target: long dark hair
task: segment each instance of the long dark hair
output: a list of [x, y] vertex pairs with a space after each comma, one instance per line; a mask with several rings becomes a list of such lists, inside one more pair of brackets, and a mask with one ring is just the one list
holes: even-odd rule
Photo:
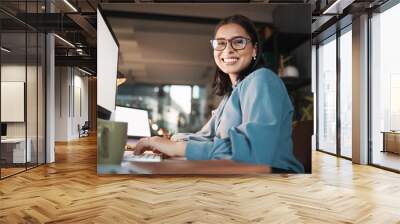
[[[257, 50], [256, 59], [251, 61], [248, 67], [243, 70], [239, 73], [238, 80], [239, 81], [243, 80], [245, 77], [255, 70], [261, 67], [264, 67], [264, 61], [262, 55], [262, 48], [260, 39], [256, 28], [252, 21], [248, 18], [242, 15], [233, 15], [221, 20], [217, 25], [214, 31], [214, 38], [216, 33], [221, 26], [229, 24], [236, 24], [242, 27], [247, 33], [250, 37], [251, 41], [253, 45], [257, 45]], [[216, 94], [220, 96], [230, 95], [232, 91], [232, 84], [228, 74], [224, 73], [217, 65], [216, 69], [213, 86]]]

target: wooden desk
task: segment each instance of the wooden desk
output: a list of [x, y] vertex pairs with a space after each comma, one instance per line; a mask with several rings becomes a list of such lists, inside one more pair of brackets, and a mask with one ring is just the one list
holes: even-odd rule
[[383, 133], [383, 148], [382, 152], [390, 152], [398, 154], [400, 154], [400, 132], [393, 131], [390, 131], [386, 132], [380, 132]]
[[[2, 151], [3, 154], [1, 159], [5, 159], [6, 163], [20, 164], [27, 162], [31, 162], [31, 155], [32, 157], [31, 150], [32, 142], [30, 138], [24, 139], [26, 138], [7, 138], [5, 139], [1, 139]], [[27, 141], [27, 144], [25, 144], [25, 141]]]
[[167, 159], [160, 162], [122, 162], [120, 166], [116, 165], [97, 165], [97, 171], [99, 175], [116, 174], [150, 174], [173, 175], [221, 175], [256, 174], [266, 174], [271, 173], [271, 169], [269, 166], [244, 164], [228, 160], [217, 160], [195, 161], [171, 159]]
[[[149, 175], [147, 174], [158, 175], [228, 175], [251, 174], [265, 174], [272, 173], [271, 167], [262, 165], [243, 164], [229, 160], [208, 160], [200, 161], [186, 160], [183, 158], [176, 158], [172, 159], [165, 159], [160, 162], [138, 162], [122, 161], [120, 165], [97, 165], [97, 171], [98, 175], [121, 174], [135, 174], [137, 175], [142, 174]], [[127, 143], [133, 146], [138, 142], [138, 139], [129, 139]]]

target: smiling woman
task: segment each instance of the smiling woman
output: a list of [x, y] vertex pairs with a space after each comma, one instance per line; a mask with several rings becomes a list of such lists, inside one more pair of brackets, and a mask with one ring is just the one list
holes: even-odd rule
[[184, 156], [189, 160], [205, 160], [224, 159], [253, 164], [267, 165], [288, 172], [304, 173], [304, 168], [293, 155], [291, 133], [291, 127], [293, 108], [284, 85], [277, 75], [270, 70], [265, 68], [261, 55], [260, 43], [255, 26], [247, 17], [240, 15], [235, 15], [224, 19], [216, 26], [214, 37], [211, 43], [215, 62], [217, 66], [214, 84], [217, 94], [224, 97], [220, 104], [206, 125], [198, 133], [174, 135], [170, 140], [164, 138], [156, 137], [141, 139], [134, 149], [136, 154], [140, 154], [147, 150], [161, 152], [171, 157]]
[[212, 46], [214, 50], [214, 60], [217, 65], [215, 79], [216, 93], [222, 96], [232, 91], [232, 85], [236, 85], [238, 80], [239, 81], [243, 80], [251, 71], [264, 65], [264, 62], [262, 57], [261, 48], [257, 46], [260, 42], [256, 32], [256, 28], [248, 18], [240, 15], [235, 15], [222, 20], [216, 27], [214, 35], [215, 39], [212, 42]]

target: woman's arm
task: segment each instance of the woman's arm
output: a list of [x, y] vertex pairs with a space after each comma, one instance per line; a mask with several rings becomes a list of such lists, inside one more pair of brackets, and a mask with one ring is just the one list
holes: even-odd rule
[[213, 112], [211, 117], [207, 123], [203, 126], [201, 130], [195, 133], [179, 133], [172, 136], [170, 140], [163, 138], [158, 137], [142, 138], [134, 148], [135, 154], [140, 154], [147, 150], [154, 151], [158, 151], [163, 153], [169, 156], [185, 156], [186, 143], [189, 139], [193, 139], [197, 141], [210, 141], [215, 134], [214, 130], [215, 126], [216, 115], [221, 108], [221, 104], [222, 104], [226, 101], [225, 97], [221, 102], [217, 109]]
[[209, 140], [210, 136], [212, 136], [214, 131], [213, 130], [213, 126], [215, 118], [213, 115], [208, 121], [201, 129], [201, 130], [195, 133], [177, 133], [172, 136], [171, 139], [173, 141], [179, 142], [180, 141], [187, 141], [191, 138], [198, 139], [200, 140], [201, 139]]
[[[197, 160], [218, 159], [222, 157], [230, 157], [235, 160], [253, 163], [260, 163], [258, 156], [255, 155], [260, 147], [268, 145], [276, 148], [274, 144], [278, 138], [279, 128], [282, 111], [282, 101], [283, 97], [280, 88], [280, 83], [272, 78], [267, 78], [267, 74], [262, 73], [260, 74], [253, 74], [245, 79], [237, 88], [236, 92], [232, 92], [231, 102], [240, 102], [232, 106], [240, 107], [242, 123], [239, 126], [233, 127], [223, 136], [230, 136], [223, 138], [216, 137], [211, 141], [206, 142], [202, 141], [189, 141], [187, 145], [186, 156], [190, 159]], [[226, 107], [223, 116], [233, 116]], [[262, 139], [258, 139], [261, 134]]]
[[[213, 141], [205, 142], [196, 141], [192, 140], [188, 141], [186, 148], [186, 155], [187, 159], [200, 160], [227, 158], [238, 161], [256, 164], [267, 164], [274, 167], [299, 172], [303, 171], [301, 164], [295, 159], [292, 152], [291, 129], [292, 106], [284, 86], [277, 76], [268, 70], [263, 69], [243, 80], [236, 93], [232, 93], [232, 97], [238, 97], [242, 114], [242, 122], [239, 126], [231, 128], [228, 132], [228, 137], [223, 139], [215, 137]], [[229, 113], [229, 111], [224, 111], [224, 113]]]
[[170, 140], [166, 138], [156, 136], [154, 137], [143, 138], [139, 140], [134, 149], [134, 154], [139, 155], [137, 154], [141, 154], [146, 151], [155, 151], [160, 152], [168, 156], [173, 157], [183, 157], [185, 154], [186, 142], [175, 142]]

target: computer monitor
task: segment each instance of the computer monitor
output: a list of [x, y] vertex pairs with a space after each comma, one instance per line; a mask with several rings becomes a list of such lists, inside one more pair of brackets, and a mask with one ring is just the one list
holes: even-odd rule
[[105, 120], [110, 120], [111, 116], [111, 111], [108, 110], [98, 105], [97, 105], [96, 109], [97, 113], [97, 118]]
[[1, 123], [1, 134], [2, 138], [3, 136], [7, 136], [7, 124], [5, 123]]
[[119, 44], [106, 18], [102, 14], [100, 6], [97, 12], [97, 46], [102, 46], [97, 49], [97, 105], [98, 117], [104, 119], [110, 119], [108, 115], [112, 114], [115, 110], [116, 93], [117, 83], [118, 62], [119, 52]]
[[123, 122], [127, 122], [128, 124], [128, 129], [127, 133], [128, 137], [134, 137], [132, 138], [143, 137], [147, 137], [151, 136], [149, 120], [148, 112], [149, 111], [140, 109], [132, 108], [128, 107], [116, 106], [115, 117], [115, 121]]

